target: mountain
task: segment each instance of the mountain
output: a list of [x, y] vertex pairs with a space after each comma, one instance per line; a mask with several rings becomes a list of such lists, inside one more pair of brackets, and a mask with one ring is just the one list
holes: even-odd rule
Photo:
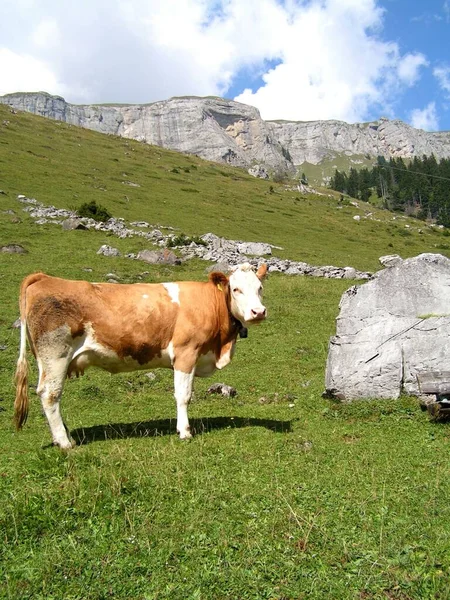
[[191, 154], [216, 162], [225, 162], [235, 166], [248, 168], [257, 164], [262, 165], [273, 173], [286, 173], [292, 175], [303, 165], [318, 165], [344, 158], [351, 163], [362, 163], [377, 156], [410, 158], [434, 154], [437, 159], [450, 157], [450, 132], [428, 132], [414, 128], [399, 120], [380, 119], [374, 122], [350, 124], [338, 120], [301, 122], [279, 121], [264, 121], [256, 108], [240, 103], [215, 97], [177, 97], [149, 104], [137, 105], [75, 105], [68, 103], [61, 97], [42, 92], [9, 94], [0, 97], [0, 103], [11, 105], [12, 109], [24, 111], [104, 133], [117, 135]]

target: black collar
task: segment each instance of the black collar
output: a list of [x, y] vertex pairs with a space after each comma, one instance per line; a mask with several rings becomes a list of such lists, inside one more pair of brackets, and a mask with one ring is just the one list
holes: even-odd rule
[[240, 338], [247, 338], [248, 336], [248, 329], [242, 325], [242, 323], [237, 319], [233, 316], [232, 315], [232, 320], [234, 327], [237, 331], [238, 334]]

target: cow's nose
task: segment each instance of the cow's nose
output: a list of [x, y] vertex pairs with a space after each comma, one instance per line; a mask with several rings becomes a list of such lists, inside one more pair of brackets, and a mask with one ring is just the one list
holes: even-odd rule
[[262, 307], [256, 308], [251, 309], [251, 313], [253, 318], [261, 318], [265, 317], [266, 313], [266, 309], [263, 305]]

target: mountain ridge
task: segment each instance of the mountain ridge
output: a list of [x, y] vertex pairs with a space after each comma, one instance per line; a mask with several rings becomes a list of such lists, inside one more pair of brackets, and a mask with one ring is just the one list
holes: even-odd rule
[[339, 156], [365, 156], [369, 159], [379, 156], [408, 159], [434, 154], [437, 159], [450, 157], [450, 132], [427, 132], [413, 127], [399, 120], [390, 120], [384, 117], [374, 121], [351, 124], [339, 120], [313, 121], [263, 120], [257, 108], [241, 103], [217, 97], [176, 97], [147, 104], [95, 104], [77, 105], [66, 102], [64, 98], [43, 92], [19, 92], [0, 96], [0, 103], [9, 105], [12, 109], [25, 111], [103, 133], [112, 134], [190, 154], [216, 162], [222, 162], [247, 169], [255, 165], [262, 165], [274, 174], [278, 172], [292, 176], [304, 164], [318, 165], [323, 161]]

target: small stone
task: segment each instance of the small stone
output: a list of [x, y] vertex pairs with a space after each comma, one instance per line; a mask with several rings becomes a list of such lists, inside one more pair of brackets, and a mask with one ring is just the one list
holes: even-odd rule
[[233, 397], [237, 395], [237, 390], [231, 386], [229, 386], [223, 383], [217, 383], [212, 385], [208, 388], [207, 393], [212, 394], [219, 394], [225, 397]]

